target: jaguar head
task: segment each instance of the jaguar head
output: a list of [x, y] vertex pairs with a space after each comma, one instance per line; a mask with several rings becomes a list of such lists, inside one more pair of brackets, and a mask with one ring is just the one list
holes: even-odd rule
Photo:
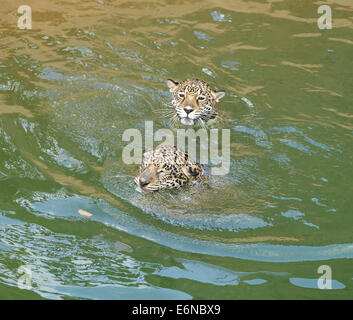
[[154, 192], [163, 189], [171, 189], [180, 187], [192, 180], [198, 179], [202, 172], [202, 166], [190, 159], [187, 153], [177, 149], [176, 147], [164, 145], [156, 148], [155, 150], [148, 151], [144, 153], [142, 163], [140, 168], [140, 172], [135, 178], [135, 182], [143, 191], [150, 192]]
[[173, 80], [169, 79], [166, 82], [173, 97], [172, 104], [175, 109], [176, 115], [181, 123], [185, 125], [194, 125], [198, 123], [206, 123], [217, 116], [216, 105], [225, 95], [225, 91], [213, 91], [206, 82], [198, 79], [189, 79], [179, 83]]

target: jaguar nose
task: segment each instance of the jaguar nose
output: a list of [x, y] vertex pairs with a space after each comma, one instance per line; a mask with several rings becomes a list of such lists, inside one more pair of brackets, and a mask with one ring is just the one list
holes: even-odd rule
[[188, 106], [183, 109], [187, 115], [188, 114], [191, 113], [193, 110], [193, 108], [192, 108]]
[[142, 188], [143, 187], [147, 186], [150, 182], [150, 181], [141, 176], [139, 179], [139, 184]]
[[138, 182], [141, 188], [143, 188], [150, 184], [153, 180], [155, 175], [155, 168], [152, 166], [148, 166], [150, 167], [145, 168], [138, 178]]

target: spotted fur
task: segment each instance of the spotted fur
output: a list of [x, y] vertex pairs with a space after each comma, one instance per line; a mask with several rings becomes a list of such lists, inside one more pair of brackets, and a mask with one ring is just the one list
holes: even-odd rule
[[180, 150], [173, 146], [165, 145], [161, 145], [153, 150], [148, 151], [144, 153], [143, 160], [141, 165], [139, 174], [135, 178], [135, 183], [143, 190], [149, 192], [158, 191], [162, 189], [169, 189], [178, 188], [192, 181], [196, 181], [202, 179], [204, 176], [203, 170], [201, 165], [190, 158], [188, 153]]
[[172, 103], [175, 110], [175, 117], [177, 117], [181, 123], [185, 125], [206, 124], [209, 120], [213, 119], [217, 116], [216, 105], [217, 102], [224, 97], [225, 93], [224, 91], [215, 91], [210, 88], [209, 84], [204, 81], [197, 79], [188, 79], [179, 83], [173, 80], [169, 79], [166, 82], [173, 97]]

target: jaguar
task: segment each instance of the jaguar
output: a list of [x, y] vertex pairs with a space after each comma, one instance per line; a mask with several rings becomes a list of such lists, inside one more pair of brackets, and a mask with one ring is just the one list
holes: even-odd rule
[[146, 151], [144, 152], [139, 174], [135, 177], [134, 181], [143, 191], [150, 192], [155, 192], [164, 189], [168, 189], [179, 188], [189, 183], [205, 180], [206, 176], [202, 165], [194, 161], [187, 152], [181, 150], [174, 146], [166, 145], [161, 145], [152, 150]]
[[169, 78], [166, 83], [172, 95], [172, 104], [175, 111], [173, 114], [172, 119], [174, 120], [178, 119], [183, 125], [194, 125], [199, 124], [204, 127], [208, 121], [216, 118], [217, 114], [216, 105], [225, 95], [225, 91], [214, 91], [207, 82], [199, 79], [188, 79], [181, 82], [180, 83]]

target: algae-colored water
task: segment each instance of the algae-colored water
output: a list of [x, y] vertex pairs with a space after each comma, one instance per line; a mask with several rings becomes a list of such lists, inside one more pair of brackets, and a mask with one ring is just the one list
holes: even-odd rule
[[[319, 3], [308, 1], [107, 1], [31, 1], [32, 30], [17, 29], [17, 8], [24, 3], [16, 0], [1, 2], [0, 48], [0, 298], [105, 299], [353, 299], [353, 199], [352, 143], [353, 139], [352, 82], [353, 60], [353, 5], [351, 1], [329, 1], [333, 17], [333, 29], [319, 29], [317, 24]], [[222, 122], [216, 126], [231, 129], [231, 165], [229, 174], [219, 177], [212, 189], [194, 193], [183, 190], [151, 195], [136, 192], [133, 180], [139, 165], [124, 163], [121, 154], [127, 143], [121, 139], [123, 132], [130, 128], [144, 129], [145, 120], [153, 121], [155, 129], [168, 128], [168, 121], [159, 111], [171, 101], [165, 79], [183, 80], [191, 77], [204, 79], [215, 89], [228, 92], [219, 105]], [[328, 265], [332, 272], [332, 290], [323, 290], [318, 287], [318, 267]], [[30, 273], [30, 287], [21, 290], [22, 277], [21, 265]], [[92, 213], [91, 217], [78, 215], [79, 208]]]

